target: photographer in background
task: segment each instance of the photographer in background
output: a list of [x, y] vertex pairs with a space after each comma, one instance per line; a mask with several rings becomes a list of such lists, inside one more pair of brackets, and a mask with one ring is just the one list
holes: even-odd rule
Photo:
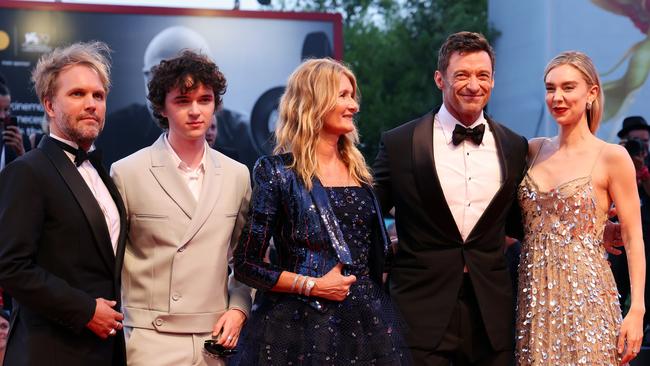
[[[616, 135], [621, 139], [620, 144], [624, 146], [632, 158], [635, 167], [641, 207], [642, 228], [646, 254], [646, 262], [649, 258], [650, 244], [650, 186], [649, 155], [648, 148], [650, 140], [650, 127], [642, 116], [632, 116], [624, 119], [621, 130]], [[621, 247], [623, 251], [622, 255], [610, 257], [613, 272], [621, 297], [620, 299], [622, 308], [625, 308], [626, 301], [629, 295], [629, 278], [626, 255], [623, 248]], [[650, 315], [647, 310], [644, 319], [644, 345], [650, 344]], [[650, 294], [646, 290], [645, 297], [645, 303], [650, 304]], [[646, 285], [648, 282], [648, 272], [646, 272]]]
[[17, 126], [15, 117], [11, 118], [11, 97], [9, 89], [4, 82], [0, 78], [0, 133], [2, 137], [0, 140], [0, 172], [8, 164], [29, 150], [28, 139], [25, 137]]
[[[5, 166], [30, 149], [29, 142], [23, 135], [17, 126], [15, 117], [11, 117], [11, 97], [9, 88], [6, 86], [4, 78], [0, 74], [0, 167], [1, 172]], [[0, 287], [0, 312], [4, 309], [11, 310], [11, 299], [7, 293]]]

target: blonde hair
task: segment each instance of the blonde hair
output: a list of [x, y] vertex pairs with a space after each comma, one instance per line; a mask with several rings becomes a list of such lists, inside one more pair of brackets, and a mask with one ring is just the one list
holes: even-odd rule
[[[326, 115], [336, 107], [338, 97], [341, 75], [347, 76], [353, 87], [353, 97], [358, 103], [359, 93], [355, 77], [348, 67], [337, 61], [329, 58], [305, 60], [289, 77], [288, 83], [279, 105], [279, 117], [275, 131], [276, 143], [274, 154], [293, 153], [293, 160], [290, 166], [303, 181], [309, 191], [312, 187], [312, 179], [317, 175], [318, 163], [316, 155], [316, 147], [323, 124]], [[372, 184], [372, 177], [361, 153], [356, 146], [359, 141], [358, 133], [355, 127], [354, 131], [341, 136], [338, 142], [338, 150], [352, 178], [357, 181], [367, 184]]]
[[599, 76], [597, 71], [591, 59], [584, 53], [577, 51], [565, 51], [554, 57], [546, 66], [544, 74], [544, 80], [552, 69], [562, 65], [569, 65], [575, 68], [583, 75], [584, 79], [589, 87], [598, 86], [598, 94], [596, 98], [592, 103], [590, 108], [586, 108], [588, 126], [591, 132], [595, 134], [600, 124], [602, 118], [604, 103], [604, 97]]
[[51, 52], [42, 56], [32, 72], [32, 79], [36, 93], [42, 104], [46, 100], [52, 98], [56, 92], [56, 81], [59, 74], [69, 67], [80, 65], [86, 66], [96, 71], [98, 75], [106, 93], [108, 93], [110, 86], [110, 58], [109, 54], [111, 51], [107, 44], [95, 41], [87, 43], [75, 43], [65, 47], [58, 47]]

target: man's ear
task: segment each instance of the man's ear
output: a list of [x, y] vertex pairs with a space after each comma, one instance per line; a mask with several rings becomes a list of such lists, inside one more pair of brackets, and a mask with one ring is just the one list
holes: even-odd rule
[[441, 90], [444, 88], [444, 79], [442, 73], [438, 70], [437, 69], [434, 73], [434, 80], [438, 88]]
[[48, 118], [50, 121], [54, 118], [55, 114], [53, 107], [53, 103], [51, 99], [49, 98], [45, 98], [43, 101], [44, 110], [48, 117]]

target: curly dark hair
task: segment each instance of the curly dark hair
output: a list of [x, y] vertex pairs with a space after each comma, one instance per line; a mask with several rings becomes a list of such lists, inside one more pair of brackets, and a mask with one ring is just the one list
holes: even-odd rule
[[450, 35], [443, 44], [440, 49], [438, 55], [438, 71], [445, 73], [449, 64], [451, 56], [454, 52], [465, 53], [470, 53], [484, 51], [488, 54], [491, 60], [492, 70], [494, 73], [495, 63], [495, 54], [493, 49], [485, 37], [480, 33], [462, 31]]
[[222, 102], [222, 95], [225, 93], [227, 84], [224, 76], [220, 71], [217, 65], [206, 56], [189, 50], [183, 50], [178, 57], [161, 61], [160, 64], [152, 68], [152, 77], [148, 84], [149, 93], [147, 97], [153, 108], [153, 113], [162, 129], [169, 129], [169, 123], [166, 117], [163, 117], [161, 113], [164, 110], [166, 94], [176, 87], [180, 88], [180, 93], [185, 94], [195, 89], [201, 84], [206, 87], [211, 88], [215, 96], [215, 111]]

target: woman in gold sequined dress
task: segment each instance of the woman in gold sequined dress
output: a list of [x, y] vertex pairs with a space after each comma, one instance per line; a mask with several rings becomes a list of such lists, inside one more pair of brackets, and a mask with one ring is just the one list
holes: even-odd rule
[[[521, 255], [517, 312], [516, 357], [519, 365], [616, 365], [630, 361], [641, 349], [645, 268], [638, 195], [633, 162], [623, 147], [602, 141], [594, 135], [602, 115], [603, 98], [598, 75], [589, 57], [579, 52], [564, 52], [554, 58], [545, 69], [546, 105], [559, 126], [559, 134], [552, 138], [531, 139], [529, 146], [529, 169], [519, 188], [518, 196], [524, 220], [525, 234]], [[602, 240], [608, 209], [612, 203], [616, 205], [630, 270], [632, 302], [627, 316], [622, 320], [614, 279], [607, 262]]]

